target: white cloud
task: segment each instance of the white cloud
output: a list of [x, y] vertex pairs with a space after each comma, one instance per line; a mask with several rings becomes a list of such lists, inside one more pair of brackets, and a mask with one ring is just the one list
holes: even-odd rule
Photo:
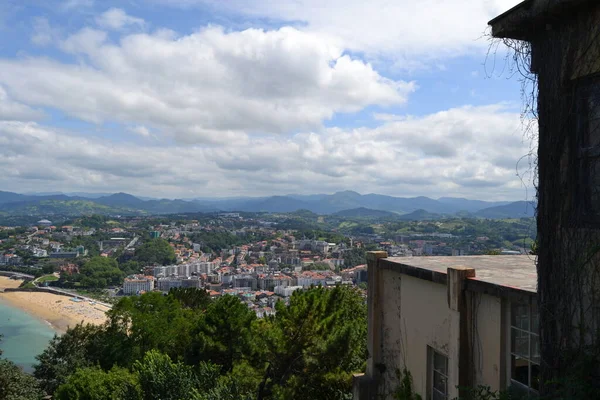
[[455, 195], [486, 199], [519, 199], [525, 196], [515, 172], [518, 158], [528, 152], [528, 143], [523, 142], [520, 132], [519, 114], [498, 105], [484, 107], [461, 107], [421, 117], [410, 117], [383, 123], [380, 127], [345, 130], [337, 128], [327, 129], [320, 134], [309, 132], [291, 136], [249, 137], [246, 143], [231, 142], [221, 146], [187, 145], [144, 145], [78, 136], [33, 123], [17, 122], [0, 122], [0, 167], [4, 172], [0, 178], [0, 186], [8, 190], [48, 190], [59, 187], [63, 190], [126, 191], [142, 195], [156, 195], [172, 197], [282, 194], [301, 191], [305, 193], [328, 192], [347, 189], [403, 196], [420, 195], [438, 196]]
[[88, 8], [93, 6], [94, 4], [94, 0], [65, 0], [62, 4], [62, 6], [61, 6], [63, 10], [68, 11], [79, 8]]
[[133, 17], [127, 14], [123, 9], [117, 8], [111, 8], [96, 18], [96, 23], [101, 27], [106, 29], [117, 30], [121, 30], [127, 26], [134, 25], [142, 29], [145, 25], [145, 21], [141, 18]]
[[4, 88], [0, 85], [0, 121], [21, 120], [32, 120], [40, 118], [45, 114], [39, 110], [35, 110], [24, 104], [19, 103], [12, 100]]
[[37, 17], [33, 19], [33, 33], [31, 37], [31, 41], [36, 45], [41, 46], [45, 46], [55, 42], [58, 37], [58, 30], [50, 26], [49, 22], [46, 18], [42, 17]]
[[132, 132], [144, 137], [149, 137], [151, 134], [149, 130], [149, 129], [144, 126], [139, 125], [128, 129]]
[[370, 105], [388, 106], [402, 104], [416, 87], [413, 82], [395, 81], [381, 76], [369, 64], [344, 54], [341, 48], [319, 36], [288, 28], [271, 31], [251, 29], [240, 32], [224, 32], [220, 27], [209, 27], [188, 36], [174, 37], [161, 31], [154, 35], [136, 34], [123, 36], [118, 44], [107, 42], [106, 32], [85, 28], [61, 42], [62, 49], [79, 57], [79, 64], [67, 64], [40, 58], [0, 60], [0, 83], [10, 89], [16, 99], [31, 105], [55, 107], [73, 117], [92, 122], [116, 121], [166, 131], [177, 140], [188, 143], [203, 142], [220, 143], [246, 139], [247, 134], [286, 133], [309, 129], [320, 129], [322, 122], [337, 113], [356, 112]]
[[212, 0], [156, 0], [168, 5], [191, 6], [195, 4], [209, 4], [213, 7], [219, 7], [233, 13], [239, 13], [256, 17], [268, 17], [285, 21], [306, 23], [304, 30], [337, 38], [345, 48], [367, 53], [372, 57], [384, 57], [398, 60], [396, 67], [407, 64], [408, 69], [413, 69], [421, 61], [455, 56], [486, 47], [487, 40], [477, 40], [485, 33], [487, 21], [514, 6], [522, 0], [419, 0], [373, 0], [369, 1], [355, 0], [280, 0], [276, 1], [266, 0], [247, 1], [241, 0], [216, 1]]

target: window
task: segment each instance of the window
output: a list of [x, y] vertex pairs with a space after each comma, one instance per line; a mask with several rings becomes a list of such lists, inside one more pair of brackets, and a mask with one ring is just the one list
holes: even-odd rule
[[600, 222], [600, 83], [598, 80], [592, 81], [587, 80], [583, 82], [578, 89], [577, 104], [578, 126], [578, 157], [580, 161], [580, 192], [583, 201], [582, 205], [586, 217], [592, 217], [596, 222]]
[[511, 375], [511, 383], [518, 388], [524, 389], [527, 391], [537, 391], [539, 387], [540, 342], [539, 337], [539, 315], [536, 300], [525, 303], [513, 303], [511, 306], [511, 347], [510, 359]]
[[448, 400], [448, 358], [435, 350], [431, 347], [428, 346], [428, 400]]

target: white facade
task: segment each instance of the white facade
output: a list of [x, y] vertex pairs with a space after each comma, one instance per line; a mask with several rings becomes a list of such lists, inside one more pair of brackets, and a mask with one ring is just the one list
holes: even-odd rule
[[123, 293], [126, 295], [130, 295], [137, 294], [141, 292], [148, 292], [154, 290], [154, 279], [148, 278], [125, 278], [123, 285]]
[[158, 289], [161, 291], [166, 292], [170, 291], [173, 288], [177, 288], [182, 287], [182, 279], [174, 278], [160, 278], [157, 282]]
[[301, 286], [289, 286], [285, 287], [281, 286], [277, 286], [274, 288], [274, 292], [278, 295], [284, 297], [290, 297], [294, 291], [303, 289], [303, 287]]

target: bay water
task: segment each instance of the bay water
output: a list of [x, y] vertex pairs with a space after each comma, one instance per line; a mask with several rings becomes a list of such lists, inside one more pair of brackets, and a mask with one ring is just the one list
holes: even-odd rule
[[47, 347], [48, 343], [56, 333], [49, 324], [19, 309], [0, 299], [0, 335], [2, 335], [0, 342], [0, 348], [3, 352], [2, 357], [10, 360], [20, 366], [27, 372], [31, 372], [33, 364], [36, 362], [35, 356], [39, 354]]

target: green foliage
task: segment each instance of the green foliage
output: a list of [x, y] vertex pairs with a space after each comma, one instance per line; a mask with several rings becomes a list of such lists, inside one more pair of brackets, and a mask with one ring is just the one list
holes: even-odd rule
[[403, 371], [396, 370], [396, 374], [399, 382], [400, 382], [393, 394], [394, 399], [399, 400], [422, 400], [422, 397], [418, 394], [414, 392], [413, 381], [412, 374], [405, 367]]
[[10, 361], [4, 359], [0, 359], [0, 399], [7, 400], [37, 400], [42, 397], [42, 393], [35, 378], [22, 371], [22, 369]]
[[213, 252], [217, 253], [224, 249], [243, 244], [253, 240], [259, 240], [254, 237], [243, 237], [235, 235], [226, 231], [218, 232], [212, 231], [208, 232], [202, 231], [201, 232], [195, 233], [191, 236], [191, 241], [203, 244], [202, 249], [205, 252]]
[[141, 361], [136, 361], [133, 367], [138, 375], [139, 382], [143, 390], [143, 400], [177, 400], [189, 398], [198, 385], [197, 378], [191, 367], [180, 363], [173, 363], [169, 357], [154, 350], [147, 352]]
[[308, 267], [303, 267], [303, 270], [307, 270], [324, 271], [328, 271], [331, 269], [329, 265], [329, 264], [322, 262], [316, 262], [312, 264], [307, 266]]
[[153, 239], [146, 242], [135, 251], [134, 260], [144, 264], [153, 264], [168, 265], [176, 262], [176, 257], [173, 249], [166, 240], [159, 238]]
[[344, 268], [351, 268], [360, 265], [366, 264], [366, 250], [362, 248], [352, 248], [352, 249], [343, 253], [344, 264]]
[[[77, 326], [51, 341], [50, 345], [39, 357], [34, 373], [48, 393], [59, 393], [61, 399], [102, 399], [109, 392], [107, 388], [134, 388], [133, 375], [138, 381], [143, 399], [177, 399], [214, 400], [259, 398], [264, 399], [347, 399], [351, 394], [352, 373], [364, 370], [366, 358], [366, 305], [358, 290], [347, 287], [337, 287], [333, 289], [316, 288], [293, 294], [289, 305], [277, 303], [277, 315], [258, 320], [251, 310], [235, 296], [224, 296], [212, 302], [204, 290], [178, 288], [165, 295], [153, 292], [139, 296], [122, 298], [108, 314], [110, 320], [103, 326]], [[113, 370], [118, 367], [128, 379], [115, 380]], [[134, 390], [129, 398], [136, 398]]]
[[85, 288], [105, 288], [109, 286], [116, 286], [121, 284], [125, 275], [118, 267], [117, 261], [111, 258], [98, 256], [90, 258], [80, 269], [80, 273], [71, 275], [62, 274], [58, 284], [65, 286], [72, 286], [76, 283]]
[[262, 398], [289, 399], [305, 399], [324, 398], [339, 399], [346, 398], [351, 392], [352, 372], [364, 370], [366, 355], [366, 306], [357, 289], [339, 286], [333, 289], [313, 288], [305, 292], [295, 292], [291, 298], [289, 306], [278, 302], [276, 316], [258, 322], [255, 337], [263, 337], [264, 360], [267, 366], [260, 389]]
[[96, 215], [85, 216], [80, 218], [77, 222], [77, 224], [83, 227], [96, 228], [96, 229], [105, 227], [108, 220], [106, 216], [96, 214]]
[[235, 364], [246, 358], [251, 352], [251, 337], [250, 326], [257, 316], [250, 309], [235, 296], [227, 295], [219, 298], [208, 306], [205, 314], [198, 327], [198, 334], [194, 343], [195, 355], [198, 359], [212, 362], [222, 366], [224, 372], [230, 372]]
[[459, 388], [462, 396], [459, 397], [452, 400], [523, 400], [527, 399], [529, 400], [533, 400], [534, 397], [530, 396], [525, 396], [525, 397], [511, 393], [511, 390], [505, 391], [494, 391], [488, 386], [483, 385], [479, 385], [473, 388]]
[[211, 301], [210, 297], [207, 291], [203, 289], [189, 288], [173, 288], [169, 291], [169, 295], [178, 300], [182, 307], [187, 308], [193, 309], [204, 310], [208, 307]]
[[69, 330], [61, 336], [55, 335], [45, 350], [35, 358], [39, 361], [34, 366], [34, 375], [40, 382], [42, 389], [49, 393], [53, 393], [57, 387], [66, 382], [69, 375], [79, 368], [91, 366], [93, 362], [88, 355], [90, 345], [97, 334], [98, 329], [90, 325], [84, 326], [80, 324]]
[[91, 367], [89, 368], [83, 368], [78, 370], [68, 378], [67, 382], [61, 385], [54, 394], [54, 398], [58, 400], [141, 400], [141, 389], [137, 377], [126, 369], [114, 367], [107, 373], [98, 367]]
[[140, 296], [126, 297], [122, 299], [108, 312], [110, 329], [124, 339], [122, 343], [126, 348], [124, 357], [120, 361], [121, 365], [130, 365], [150, 350], [157, 350], [170, 356], [174, 359], [181, 357], [188, 352], [192, 342], [192, 330], [203, 316], [195, 310], [184, 308], [174, 295], [170, 294], [166, 296], [156, 292], [151, 292]]
[[123, 263], [119, 263], [119, 268], [126, 276], [129, 275], [140, 273], [142, 266], [139, 262], [135, 261], [128, 261]]

